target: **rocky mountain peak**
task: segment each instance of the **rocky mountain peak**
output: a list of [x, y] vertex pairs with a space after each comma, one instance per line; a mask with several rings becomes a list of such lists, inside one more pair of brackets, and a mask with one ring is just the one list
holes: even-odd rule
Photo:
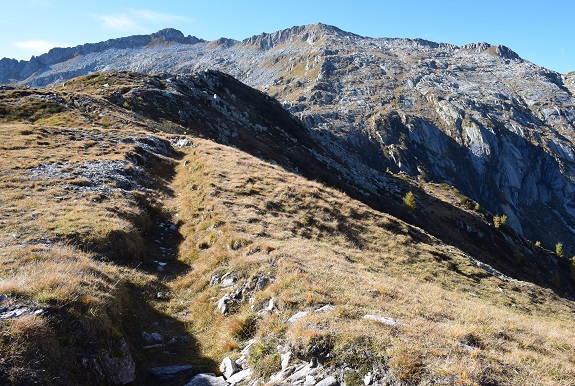
[[166, 28], [154, 33], [153, 32], [150, 36], [151, 39], [162, 39], [168, 42], [173, 42], [185, 44], [193, 44], [203, 42], [203, 40], [190, 35], [186, 37], [182, 32], [176, 29], [170, 28]]
[[152, 37], [162, 37], [167, 39], [176, 40], [182, 39], [184, 38], [184, 34], [180, 31], [176, 29], [170, 28], [166, 28], [154, 33], [151, 34]]
[[289, 42], [298, 43], [304, 42], [308, 44], [313, 45], [325, 38], [332, 36], [336, 36], [340, 37], [347, 36], [358, 36], [340, 29], [334, 26], [318, 23], [293, 27], [272, 33], [264, 33], [250, 37], [243, 41], [244, 45], [255, 46], [263, 50], [268, 50], [280, 44]]
[[504, 59], [509, 59], [511, 60], [516, 59], [521, 60], [520, 56], [512, 50], [504, 45], [500, 45], [494, 46], [488, 43], [484, 42], [478, 43], [470, 43], [460, 47], [460, 50], [478, 54], [485, 53], [495, 56], [498, 56]]

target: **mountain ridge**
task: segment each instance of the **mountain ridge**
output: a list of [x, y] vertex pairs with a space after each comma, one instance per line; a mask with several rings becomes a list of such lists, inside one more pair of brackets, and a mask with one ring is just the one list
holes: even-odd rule
[[[30, 60], [18, 60], [6, 57], [0, 59], [0, 71], [11, 68], [19, 67], [20, 73], [27, 64], [32, 66], [53, 64], [76, 56], [113, 48], [144, 47], [155, 39], [165, 39], [166, 42], [172, 43], [189, 44], [204, 43], [208, 41], [190, 35], [186, 36], [179, 30], [167, 27], [151, 34], [135, 35], [110, 39], [100, 42], [83, 44], [71, 47], [54, 47], [46, 53], [36, 56], [32, 56]], [[296, 35], [305, 40], [317, 34], [356, 38], [369, 38], [349, 32], [334, 26], [317, 22], [313, 24], [292, 27], [270, 33], [262, 33], [240, 40], [231, 39], [223, 37], [210, 42], [217, 45], [223, 43], [234, 45], [240, 43], [247, 45], [256, 45], [263, 50]], [[494, 47], [498, 55], [510, 59], [520, 59], [519, 55], [506, 46], [494, 46], [488, 43], [469, 43], [459, 47], [449, 43], [440, 43], [418, 38], [374, 38], [389, 40], [412, 41], [435, 47], [444, 46], [481, 53], [486, 51], [490, 48]], [[22, 79], [14, 79], [18, 82], [26, 80]], [[7, 79], [0, 79], [5, 84]]]
[[[572, 78], [545, 69], [522, 59], [508, 47], [474, 42], [460, 47], [418, 39], [382, 38], [362, 37], [325, 24], [317, 23], [254, 36], [238, 41], [223, 38], [210, 42], [184, 36], [180, 31], [166, 30], [162, 39], [173, 43], [147, 45], [142, 48], [113, 47], [101, 52], [92, 52], [42, 69], [31, 66], [24, 84], [40, 86], [62, 82], [72, 77], [96, 71], [126, 70], [148, 73], [187, 73], [211, 69], [220, 70], [278, 99], [295, 116], [302, 120], [318, 142], [322, 142], [347, 162], [347, 167], [351, 169], [359, 163], [368, 166], [367, 175], [375, 175], [389, 169], [393, 172], [404, 172], [412, 176], [452, 184], [494, 214], [507, 214], [511, 226], [533, 242], [540, 241], [549, 248], [558, 242], [565, 242], [568, 253], [575, 253], [575, 149], [573, 131], [575, 113]], [[545, 222], [553, 223], [551, 227], [542, 227], [535, 213], [544, 213]], [[0, 79], [7, 73], [0, 68]], [[179, 44], [177, 39], [192, 43]]]

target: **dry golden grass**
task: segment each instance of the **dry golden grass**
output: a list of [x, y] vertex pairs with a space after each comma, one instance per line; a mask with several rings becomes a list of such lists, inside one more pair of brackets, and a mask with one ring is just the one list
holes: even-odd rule
[[[172, 336], [186, 334], [196, 339], [177, 353], [182, 358], [208, 366], [205, 357], [218, 361], [228, 355], [236, 357], [248, 338], [258, 338], [251, 360], [258, 373], [267, 376], [278, 369], [277, 344], [289, 346], [300, 359], [319, 358], [326, 366], [351, 366], [350, 384], [369, 372], [389, 371], [406, 383], [538, 385], [572, 385], [575, 378], [575, 304], [530, 283], [500, 280], [486, 273], [459, 251], [430, 236], [414, 238], [424, 232], [393, 217], [375, 211], [343, 194], [234, 149], [195, 137], [172, 181], [163, 164], [149, 171], [165, 190], [123, 192], [113, 186], [103, 195], [88, 188], [91, 180], [73, 173], [77, 165], [87, 161], [124, 160], [136, 149], [122, 138], [141, 135], [142, 127], [155, 128], [159, 126], [117, 106], [104, 105], [100, 98], [139, 81], [129, 76], [94, 75], [70, 82], [57, 91], [76, 109], [60, 109], [23, 98], [21, 115], [16, 109], [0, 111], [0, 149], [5, 157], [0, 165], [0, 294], [8, 294], [11, 300], [52, 310], [53, 314], [29, 315], [0, 324], [1, 359], [11, 361], [11, 380], [39, 379], [41, 368], [59, 371], [50, 366], [73, 369], [76, 352], [57, 352], [79, 338], [65, 328], [82, 325], [83, 338], [107, 343], [126, 335], [141, 369], [167, 361], [159, 352], [142, 350], [139, 334], [153, 322], [166, 324]], [[134, 262], [154, 259], [147, 233], [152, 222], [146, 204], [175, 222], [182, 237], [177, 254], [180, 266], [162, 275], [143, 273]], [[274, 280], [264, 289], [250, 292], [225, 315], [216, 312], [216, 301], [240, 285], [264, 276]], [[60, 165], [63, 178], [48, 178], [30, 172], [41, 165]], [[447, 202], [458, 204], [455, 192], [435, 186], [422, 187]], [[229, 273], [238, 280], [232, 289], [210, 284], [211, 279]], [[393, 327], [363, 318], [367, 314], [394, 318], [399, 324]], [[295, 323], [287, 320], [299, 310], [309, 314]], [[321, 314], [314, 311], [327, 303], [336, 308]], [[169, 294], [169, 299], [154, 299], [159, 288]], [[2, 100], [21, 98], [8, 92]], [[472, 214], [474, 208], [461, 206]], [[37, 363], [29, 362], [36, 353]]]
[[[49, 111], [33, 118], [29, 113], [18, 122], [11, 117], [0, 119], [0, 147], [3, 157], [0, 169], [0, 294], [8, 295], [7, 305], [11, 307], [28, 307], [45, 310], [40, 316], [26, 313], [18, 318], [3, 320], [0, 326], [0, 382], [49, 384], [53, 377], [67, 377], [70, 383], [87, 381], [79, 357], [96, 354], [94, 350], [109, 350], [116, 346], [119, 339], [130, 334], [139, 338], [140, 331], [133, 331], [135, 321], [123, 320], [121, 313], [146, 312], [150, 318], [158, 318], [139, 289], [157, 286], [157, 277], [146, 274], [136, 267], [144, 256], [144, 252], [145, 234], [151, 225], [147, 209], [161, 193], [147, 190], [127, 191], [110, 184], [99, 190], [90, 179], [78, 175], [81, 166], [88, 162], [128, 161], [136, 146], [123, 140], [143, 135], [138, 129], [128, 125], [117, 131], [91, 123], [81, 112], [65, 110], [55, 114]], [[57, 172], [44, 174], [41, 167], [53, 168]], [[137, 345], [132, 351], [135, 356], [139, 354]]]
[[[166, 304], [166, 312], [177, 312], [187, 320], [207, 355], [219, 359], [226, 355], [236, 355], [246, 336], [236, 332], [256, 314], [257, 326], [255, 333], [259, 340], [290, 345], [301, 357], [320, 356], [327, 350], [332, 352], [327, 364], [353, 363], [360, 376], [373, 368], [391, 369], [397, 378], [416, 383], [423, 379], [463, 384], [570, 385], [575, 376], [575, 329], [571, 323], [575, 309], [572, 302], [559, 298], [550, 291], [528, 283], [503, 281], [487, 274], [454, 248], [441, 245], [431, 237], [431, 243], [418, 242], [408, 234], [411, 226], [369, 208], [339, 192], [309, 181], [233, 149], [196, 139], [195, 146], [185, 158], [187, 165], [181, 164], [173, 186], [180, 194], [171, 204], [179, 214], [184, 241], [180, 246], [180, 258], [191, 265], [191, 270], [177, 278], [170, 284], [175, 295], [172, 303]], [[228, 291], [208, 284], [212, 275], [232, 272], [241, 283], [261, 274], [274, 278], [273, 283], [228, 317], [215, 312], [215, 302]], [[393, 317], [401, 325], [393, 327], [362, 319], [365, 314]], [[286, 323], [290, 315], [305, 310], [311, 314], [296, 323]], [[329, 313], [316, 314], [312, 311], [325, 304], [332, 304], [337, 307]], [[271, 298], [277, 305], [276, 311], [256, 313], [266, 307]]]

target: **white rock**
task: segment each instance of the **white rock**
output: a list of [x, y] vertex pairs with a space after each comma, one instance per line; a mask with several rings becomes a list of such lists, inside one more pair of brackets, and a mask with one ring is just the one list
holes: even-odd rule
[[248, 368], [248, 369], [243, 370], [236, 373], [226, 380], [228, 382], [232, 385], [246, 381], [250, 379], [252, 375], [252, 370]]
[[233, 375], [238, 372], [239, 369], [235, 361], [232, 361], [230, 357], [225, 357], [221, 363], [219, 368], [223, 375], [226, 379], [230, 378]]
[[397, 326], [401, 325], [394, 319], [389, 317], [384, 317], [373, 315], [364, 315], [363, 319], [374, 321], [383, 324], [391, 326]]
[[471, 353], [479, 349], [477, 348], [463, 343], [459, 343], [459, 348], [461, 348]]
[[217, 377], [213, 374], [198, 374], [189, 381], [185, 386], [229, 386], [228, 382], [225, 381], [223, 377]]
[[328, 376], [321, 381], [316, 384], [315, 386], [339, 386], [339, 383], [336, 378], [332, 376]]
[[364, 385], [368, 386], [372, 384], [373, 380], [373, 376], [371, 372], [367, 372], [369, 373], [365, 375], [363, 379]]
[[289, 323], [293, 323], [301, 319], [302, 319], [308, 315], [308, 312], [306, 311], [302, 311], [295, 314], [291, 317], [288, 320]]
[[304, 386], [312, 386], [316, 384], [316, 380], [314, 376], [310, 375], [307, 375], [305, 379]]
[[322, 368], [318, 366], [316, 361], [313, 361], [299, 368], [291, 375], [286, 379], [286, 382], [291, 385], [299, 382], [304, 380], [308, 376], [313, 375], [319, 373]]
[[224, 314], [227, 312], [228, 308], [228, 304], [232, 302], [232, 298], [228, 295], [224, 295], [217, 303], [217, 310], [223, 314]]
[[276, 304], [274, 298], [270, 298], [270, 299], [266, 308], [266, 312], [267, 311], [271, 312], [272, 311], [276, 308]]
[[337, 307], [333, 306], [335, 305], [327, 304], [315, 310], [315, 312], [321, 313], [322, 312], [328, 312], [333, 310]]
[[291, 360], [292, 353], [293, 352], [289, 351], [282, 354], [281, 355], [281, 365], [282, 371], [285, 371], [289, 364], [290, 358]]

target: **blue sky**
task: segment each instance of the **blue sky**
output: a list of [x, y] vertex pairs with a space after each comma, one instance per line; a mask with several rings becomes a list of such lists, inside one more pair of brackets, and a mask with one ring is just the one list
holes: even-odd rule
[[151, 33], [166, 27], [177, 28], [185, 34], [209, 40], [226, 37], [240, 40], [264, 32], [272, 32], [293, 26], [321, 22], [364, 36], [421, 38], [460, 45], [472, 42], [484, 42], [507, 45], [525, 59], [561, 73], [575, 71], [575, 1], [569, 0], [497, 0], [470, 1], [466, 0], [398, 0], [392, 1], [344, 0], [302, 0], [268, 1], [253, 0], [155, 1], [145, 0], [99, 1], [39, 0], [5, 0], [1, 2], [2, 18], [0, 25], [0, 56], [27, 60], [33, 55], [38, 55], [55, 46], [71, 46], [130, 35]]

